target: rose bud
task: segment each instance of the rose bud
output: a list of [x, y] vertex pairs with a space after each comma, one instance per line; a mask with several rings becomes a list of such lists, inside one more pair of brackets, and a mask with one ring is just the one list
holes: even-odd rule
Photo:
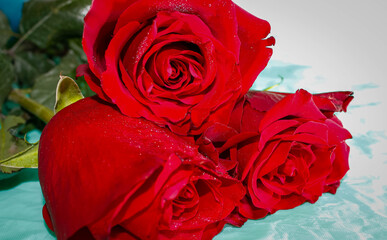
[[270, 31], [270, 24], [248, 13], [229, 0], [200, 1], [134, 0], [94, 0], [85, 20], [83, 39], [83, 46], [89, 63], [78, 68], [78, 75], [83, 75], [91, 88], [103, 99], [117, 105], [123, 114], [133, 117], [143, 117], [162, 126], [168, 126], [174, 132], [182, 135], [191, 134], [199, 134], [209, 125], [214, 122], [227, 123], [235, 102], [247, 92], [260, 72], [263, 70], [272, 54], [272, 49], [268, 47], [274, 45], [274, 37], [267, 38]]
[[349, 149], [344, 140], [351, 138], [351, 134], [344, 128], [333, 112], [345, 111], [349, 102], [353, 99], [352, 92], [336, 92], [313, 95], [304, 90], [300, 90], [293, 94], [269, 92], [260, 92], [252, 91], [246, 94], [245, 100], [239, 103], [232, 114], [233, 118], [229, 126], [229, 137], [223, 140], [220, 136], [219, 126], [213, 125], [211, 131], [207, 130], [201, 138], [206, 138], [211, 144], [199, 147], [206, 156], [212, 144], [220, 157], [219, 161], [224, 165], [231, 174], [243, 181], [247, 189], [246, 197], [240, 202], [239, 211], [244, 217], [255, 219], [262, 218], [268, 213], [273, 213], [278, 210], [293, 208], [307, 201], [311, 203], [316, 202], [323, 192], [335, 193], [341, 180], [349, 169], [348, 163]]
[[55, 232], [58, 239], [210, 239], [221, 231], [225, 223], [224, 219], [231, 213], [245, 193], [243, 185], [222, 171], [209, 159], [198, 153], [197, 148], [171, 132], [146, 120], [128, 117], [120, 113], [116, 107], [94, 97], [81, 100], [65, 108], [57, 113], [45, 128], [41, 136], [39, 152], [39, 178], [46, 203], [43, 210], [43, 214], [47, 223]]

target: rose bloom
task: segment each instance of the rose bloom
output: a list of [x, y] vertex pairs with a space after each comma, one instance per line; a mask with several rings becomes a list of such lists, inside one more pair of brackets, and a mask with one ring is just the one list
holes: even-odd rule
[[85, 20], [83, 39], [83, 46], [88, 59], [88, 65], [81, 65], [78, 69], [78, 75], [83, 75], [91, 88], [103, 99], [117, 105], [123, 114], [133, 117], [143, 117], [162, 126], [169, 126], [172, 131], [181, 135], [198, 134], [212, 122], [227, 123], [236, 100], [247, 92], [258, 75], [266, 65], [272, 53], [272, 49], [267, 47], [274, 44], [274, 38], [267, 38], [270, 31], [269, 23], [255, 17], [228, 0], [214, 0], [210, 1], [196, 0], [189, 1], [183, 0], [172, 1], [162, 0], [94, 0]]
[[41, 136], [39, 152], [39, 178], [46, 203], [43, 212], [47, 225], [56, 233], [57, 239], [210, 239], [220, 232], [226, 222], [225, 220], [245, 194], [245, 189], [240, 182], [228, 176], [226, 172], [218, 168], [214, 162], [200, 154], [195, 146], [169, 131], [146, 120], [128, 117], [121, 114], [117, 108], [94, 97], [81, 100], [65, 108], [55, 115], [45, 128]]
[[[243, 181], [247, 189], [246, 197], [240, 202], [239, 211], [244, 217], [257, 219], [281, 209], [288, 209], [293, 208], [307, 201], [313, 204], [325, 192], [335, 193], [342, 179], [349, 168], [348, 163], [349, 148], [344, 141], [352, 136], [333, 113], [347, 110], [347, 106], [353, 98], [351, 92], [336, 92], [313, 95], [304, 90], [300, 90], [293, 94], [269, 92], [247, 92], [245, 99], [238, 104], [233, 113], [233, 117], [229, 126], [218, 124], [207, 129], [199, 141], [201, 151], [206, 155], [212, 157], [218, 154], [222, 163], [231, 174]], [[235, 225], [243, 225], [243, 220], [237, 218]]]

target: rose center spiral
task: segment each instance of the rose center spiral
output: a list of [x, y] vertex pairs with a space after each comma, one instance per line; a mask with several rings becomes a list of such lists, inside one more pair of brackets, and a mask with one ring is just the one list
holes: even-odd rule
[[193, 216], [192, 212], [196, 212], [195, 210], [199, 202], [199, 196], [195, 186], [192, 182], [185, 187], [185, 188], [181, 190], [177, 198], [173, 200], [173, 217], [176, 218], [189, 218]]
[[162, 47], [157, 51], [154, 52], [147, 62], [146, 66], [146, 70], [152, 78], [155, 84], [162, 89], [175, 90], [183, 88], [195, 82], [201, 81], [203, 77], [203, 68], [202, 64], [203, 58], [198, 47], [194, 44], [187, 42], [173, 42], [173, 44], [168, 44]]

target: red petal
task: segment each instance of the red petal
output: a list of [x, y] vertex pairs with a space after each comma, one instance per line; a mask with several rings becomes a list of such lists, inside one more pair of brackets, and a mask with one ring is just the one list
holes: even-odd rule
[[42, 212], [43, 217], [47, 225], [50, 230], [54, 231], [54, 230], [51, 218], [48, 210], [47, 209], [46, 203], [43, 207]]
[[[115, 108], [110, 105], [101, 103], [97, 98], [86, 98], [75, 103], [56, 114], [45, 128], [41, 137], [39, 153], [39, 175], [42, 189], [54, 228], [59, 238], [66, 239], [83, 227], [97, 220], [107, 212], [115, 209], [114, 201], [119, 203], [124, 195], [130, 193], [138, 183], [146, 179], [158, 168], [165, 163], [171, 153], [175, 153], [182, 157], [198, 156], [196, 148], [188, 144], [180, 138], [148, 121], [128, 117], [123, 115]], [[103, 231], [109, 231], [107, 227]]]
[[313, 121], [309, 121], [301, 125], [295, 130], [294, 134], [306, 133], [309, 134], [315, 135], [322, 138], [324, 141], [328, 142], [328, 128], [326, 124], [319, 122]]
[[345, 140], [352, 138], [352, 136], [348, 130], [344, 128], [339, 124], [333, 120], [331, 119], [327, 119], [325, 122], [329, 129], [328, 134], [329, 143], [333, 145], [343, 142]]
[[236, 130], [225, 125], [220, 123], [215, 123], [215, 124], [209, 127], [203, 134], [203, 136], [209, 139], [213, 142], [225, 142], [230, 138], [238, 134]]
[[266, 112], [270, 110], [274, 105], [280, 101], [285, 97], [293, 94], [285, 93], [281, 93], [266, 91], [249, 91], [246, 95], [246, 99], [251, 105], [254, 109], [262, 112]]
[[104, 58], [107, 47], [113, 34], [115, 23], [118, 18], [126, 8], [132, 4], [136, 0], [116, 0], [112, 1], [98, 0], [94, 0], [88, 13], [85, 18], [85, 22], [83, 36], [83, 47], [89, 62], [91, 71], [99, 78], [104, 70], [106, 69]]
[[262, 150], [267, 142], [271, 140], [275, 135], [278, 140], [278, 138], [276, 135], [285, 130], [289, 128], [294, 127], [300, 124], [297, 120], [280, 120], [273, 123], [267, 127], [262, 131], [259, 143], [259, 151], [263, 151]]
[[264, 112], [258, 111], [256, 109], [252, 108], [251, 104], [248, 102], [246, 102], [243, 109], [243, 115], [241, 121], [240, 119], [240, 123], [241, 127], [240, 128], [241, 132], [246, 131], [253, 131], [258, 132], [259, 130], [259, 125], [261, 121], [264, 116]]
[[272, 49], [268, 46], [273, 46], [275, 42], [274, 37], [266, 38], [270, 32], [270, 25], [267, 21], [257, 18], [236, 5], [236, 9], [238, 24], [238, 35], [241, 41], [240, 58], [240, 68], [243, 80], [242, 85], [242, 94], [244, 95], [250, 88], [256, 79], [258, 75], [266, 66], [272, 54]]
[[290, 142], [279, 142], [279, 143], [275, 148], [268, 159], [263, 160], [263, 165], [258, 169], [258, 173], [257, 178], [258, 178], [262, 177], [278, 167], [283, 164], [286, 160], [292, 145], [292, 143]]
[[331, 185], [340, 180], [341, 180], [349, 169], [349, 161], [348, 163], [349, 155], [349, 151], [350, 149], [348, 145], [344, 143], [342, 143], [337, 146], [336, 147], [334, 151], [334, 159], [332, 167], [332, 171], [331, 173], [326, 180], [327, 184]]
[[241, 128], [241, 124], [244, 108], [245, 101], [245, 97], [244, 97], [240, 99], [235, 105], [230, 116], [230, 120], [228, 125], [233, 128], [240, 132]]
[[90, 69], [88, 64], [82, 64], [76, 69], [77, 77], [84, 76], [85, 79], [87, 83], [91, 90], [95, 92], [99, 97], [106, 101], [111, 102], [111, 100], [103, 91], [100, 81], [94, 74]]
[[269, 125], [273, 122], [287, 116], [298, 117], [302, 118], [318, 120], [322, 119], [326, 119], [326, 118], [317, 107], [313, 101], [311, 94], [306, 91], [301, 89], [294, 94], [286, 96], [286, 97], [276, 104], [267, 112], [265, 116], [262, 120], [260, 124], [260, 128], [261, 132], [265, 127]]
[[295, 194], [290, 194], [292, 195], [283, 196], [281, 197], [281, 201], [276, 204], [273, 208], [276, 210], [282, 210], [291, 209], [296, 207], [304, 203], [305, 202], [305, 198], [299, 195]]
[[193, 1], [177, 0], [172, 2], [167, 0], [142, 0], [136, 2], [127, 9], [120, 17], [117, 27], [118, 28], [131, 21], [138, 21], [142, 22], [155, 16], [157, 12], [163, 11], [172, 12], [176, 11], [178, 12], [190, 14], [198, 16], [210, 29], [214, 37], [220, 41], [225, 48], [232, 52], [237, 59], [239, 59], [239, 55], [240, 43], [237, 34], [238, 29], [235, 8], [235, 4], [228, 0], [212, 0], [214, 1], [200, 0]]
[[249, 219], [260, 219], [265, 217], [268, 213], [268, 211], [264, 209], [260, 208], [257, 208], [252, 204], [251, 199], [246, 196], [246, 197], [242, 199], [238, 208], [239, 208], [239, 211], [241, 214]]
[[[332, 92], [317, 94], [314, 95], [314, 102], [315, 100], [317, 106], [322, 110], [331, 111], [337, 112], [346, 111], [349, 104], [353, 99], [353, 92], [347, 91], [343, 91], [345, 92]], [[326, 106], [327, 105], [321, 104], [321, 105], [317, 102], [320, 102], [319, 98], [322, 99], [326, 99], [330, 101], [334, 106], [334, 108]]]

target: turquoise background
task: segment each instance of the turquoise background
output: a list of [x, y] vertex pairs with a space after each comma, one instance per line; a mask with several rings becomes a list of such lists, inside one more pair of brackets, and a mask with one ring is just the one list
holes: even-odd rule
[[0, 10], [2, 11], [8, 16], [10, 24], [13, 30], [13, 31], [17, 31], [19, 22], [20, 21], [22, 6], [23, 2], [29, 1], [27, 0], [0, 0]]
[[[302, 56], [310, 42], [306, 37], [299, 44], [288, 48], [282, 43], [290, 41], [294, 33], [288, 36], [285, 30], [281, 31], [281, 23], [286, 30], [291, 23], [282, 20], [289, 18], [286, 11], [278, 13], [280, 7], [274, 8], [272, 16], [269, 7], [258, 7], [246, 5], [246, 9], [259, 16], [264, 15], [272, 24], [274, 35], [277, 39], [277, 45], [275, 49], [280, 55], [274, 55], [268, 67], [260, 76], [253, 88], [263, 89], [279, 82], [279, 76], [284, 77], [284, 82], [273, 90], [278, 91], [293, 92], [301, 87], [315, 93], [323, 91], [350, 90], [355, 91], [355, 99], [348, 108], [348, 112], [339, 114], [340, 118], [353, 135], [353, 139], [347, 141], [351, 148], [350, 163], [351, 169], [343, 180], [342, 184], [335, 195], [325, 194], [314, 204], [306, 203], [294, 209], [278, 212], [261, 220], [249, 221], [241, 228], [228, 226], [214, 239], [219, 240], [243, 239], [287, 239], [291, 240], [328, 239], [386, 239], [387, 233], [387, 151], [386, 118], [387, 102], [385, 98], [386, 88], [384, 68], [378, 67], [381, 63], [377, 57], [378, 52], [372, 53], [369, 43], [365, 44], [370, 55], [358, 56], [349, 52], [328, 52], [337, 45], [329, 45], [326, 49], [320, 47], [327, 42], [322, 38], [312, 54], [317, 56], [318, 61]], [[55, 239], [54, 235], [48, 230], [43, 221], [41, 211], [44, 201], [41, 192], [36, 169], [27, 169], [13, 175], [0, 174], [0, 239], [21, 239]], [[9, 16], [15, 30], [20, 15], [21, 1], [11, 0], [0, 0], [0, 8]], [[368, 65], [355, 65], [353, 59], [367, 59]], [[363, 46], [353, 37], [353, 43], [347, 40], [345, 44], [357, 44], [357, 51]], [[287, 51], [291, 52], [295, 47], [301, 55], [286, 56]], [[360, 32], [373, 26], [356, 25]], [[338, 44], [341, 35], [336, 34], [330, 37]], [[328, 64], [338, 58], [341, 53], [346, 60]], [[379, 44], [378, 50], [384, 53], [386, 48]], [[338, 81], [334, 76], [345, 76], [349, 76]], [[319, 32], [329, 31], [318, 27]], [[337, 29], [337, 33], [343, 32], [343, 29]], [[240, 5], [248, 2], [240, 0]], [[304, 2], [304, 11], [308, 9]], [[347, 12], [352, 12], [357, 9], [351, 9]], [[320, 66], [326, 64], [326, 69]], [[340, 11], [339, 6], [334, 6]]]

